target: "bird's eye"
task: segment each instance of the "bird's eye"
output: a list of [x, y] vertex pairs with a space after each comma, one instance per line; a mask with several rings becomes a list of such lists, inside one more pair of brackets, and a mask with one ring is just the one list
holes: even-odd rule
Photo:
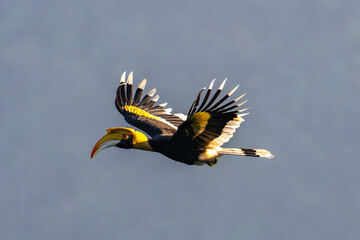
[[123, 135], [123, 140], [128, 140], [129, 139], [129, 135]]

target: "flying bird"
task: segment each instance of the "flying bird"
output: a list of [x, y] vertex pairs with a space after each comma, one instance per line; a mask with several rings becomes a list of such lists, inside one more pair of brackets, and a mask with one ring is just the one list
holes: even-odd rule
[[[246, 93], [230, 101], [225, 101], [237, 90], [237, 86], [219, 100], [217, 100], [225, 84], [226, 78], [221, 84], [214, 94], [211, 94], [215, 79], [211, 82], [209, 87], [201, 89], [196, 99], [193, 103], [187, 115], [179, 113], [173, 114], [171, 108], [165, 108], [166, 103], [156, 105], [160, 95], [155, 96], [156, 88], [150, 90], [142, 99], [142, 94], [144, 90], [147, 80], [145, 79], [140, 83], [133, 96], [133, 71], [129, 74], [126, 81], [126, 72], [124, 72], [121, 77], [119, 86], [116, 93], [115, 104], [116, 108], [124, 117], [127, 122], [145, 132], [145, 134], [132, 128], [118, 127], [107, 129], [107, 134], [100, 139], [95, 145], [91, 154], [91, 158], [104, 149], [111, 147], [130, 149], [130, 148], [156, 152], [160, 153], [173, 160], [190, 165], [205, 165], [214, 166], [222, 155], [237, 155], [268, 158], [273, 158], [273, 156], [269, 151], [262, 149], [238, 148], [221, 148], [223, 144], [229, 141], [235, 131], [245, 119], [241, 118], [249, 113], [245, 113], [248, 108], [239, 110], [236, 109], [248, 101], [238, 102]], [[203, 98], [201, 96], [204, 91], [206, 92]]]

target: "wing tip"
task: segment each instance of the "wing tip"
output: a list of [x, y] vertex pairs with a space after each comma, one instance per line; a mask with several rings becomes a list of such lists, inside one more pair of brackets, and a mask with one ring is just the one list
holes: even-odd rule
[[145, 87], [147, 82], [147, 79], [143, 79], [141, 83], [139, 84], [138, 89], [144, 90]]
[[187, 120], [187, 116], [185, 114], [179, 113], [175, 113], [177, 114], [173, 114], [178, 117], [182, 120], [184, 121]]
[[121, 76], [120, 80], [120, 84], [123, 83], [125, 83], [126, 71], [124, 71]]
[[208, 88], [210, 90], [211, 90], [216, 79], [215, 77], [211, 82]]
[[235, 105], [238, 107], [248, 102], [248, 100], [246, 100], [242, 102]]
[[166, 113], [170, 114], [172, 112], [172, 108], [165, 108], [167, 109], [163, 109]]
[[134, 84], [133, 83], [133, 71], [131, 71], [128, 76], [127, 80], [127, 84], [130, 85]]
[[239, 100], [247, 94], [247, 92], [246, 92], [240, 96], [233, 101], [235, 102]]
[[156, 102], [157, 102], [160, 96], [158, 95], [157, 95], [153, 97], [151, 101]]
[[163, 108], [169, 103], [165, 102], [161, 104], [158, 105]]
[[153, 89], [149, 91], [147, 95], [151, 97], [155, 94], [156, 90], [156, 88], [153, 88]]
[[229, 97], [236, 91], [239, 86], [238, 84], [234, 89], [233, 89], [227, 94]]
[[218, 89], [218, 90], [222, 90], [227, 80], [227, 78], [225, 78]]

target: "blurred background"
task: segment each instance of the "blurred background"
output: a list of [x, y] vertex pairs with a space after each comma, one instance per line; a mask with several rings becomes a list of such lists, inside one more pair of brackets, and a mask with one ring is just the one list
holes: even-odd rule
[[[0, 0], [0, 239], [280, 239], [360, 239], [360, 161], [359, 157], [360, 111], [360, 2], [332, 0], [224, 1], [84, 1], [21, 1]], [[250, 113], [226, 147], [266, 148], [276, 156], [273, 160], [244, 157], [224, 156], [215, 167], [189, 166], [172, 161], [156, 153], [111, 148], [90, 159], [91, 149], [109, 127], [129, 127], [114, 106], [115, 91], [123, 71], [134, 71], [134, 85], [144, 78], [148, 79], [146, 90], [157, 87], [161, 102], [168, 102], [175, 112], [187, 112], [200, 89], [208, 85], [213, 78], [217, 78], [216, 87], [227, 76], [226, 92], [240, 84], [237, 94], [248, 93]]]

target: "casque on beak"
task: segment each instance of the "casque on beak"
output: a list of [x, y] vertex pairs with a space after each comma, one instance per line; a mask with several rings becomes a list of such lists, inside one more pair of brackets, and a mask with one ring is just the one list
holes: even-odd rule
[[93, 158], [96, 154], [105, 149], [111, 147], [116, 146], [124, 137], [124, 135], [128, 135], [133, 134], [134, 130], [133, 129], [125, 128], [111, 128], [106, 130], [107, 134], [102, 137], [95, 145], [93, 149], [91, 154], [91, 158]]

